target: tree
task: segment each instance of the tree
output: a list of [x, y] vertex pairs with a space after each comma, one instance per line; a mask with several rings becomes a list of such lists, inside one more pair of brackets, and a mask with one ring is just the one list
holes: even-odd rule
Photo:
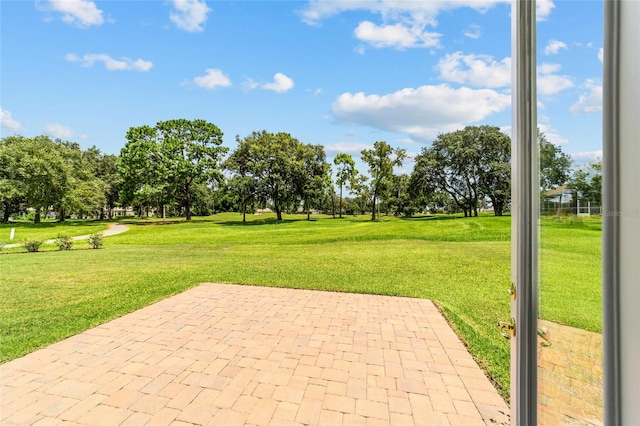
[[340, 153], [334, 158], [334, 163], [337, 167], [336, 174], [336, 181], [339, 186], [339, 217], [342, 218], [342, 214], [343, 186], [351, 183], [358, 172], [355, 167], [355, 163], [353, 159], [350, 155], [344, 153]]
[[573, 174], [569, 180], [568, 187], [574, 190], [579, 199], [593, 202], [599, 205], [601, 202], [602, 178], [602, 162], [598, 161], [579, 167], [573, 171]]
[[375, 141], [373, 149], [361, 151], [363, 161], [369, 165], [369, 172], [371, 176], [371, 192], [373, 205], [372, 212], [372, 220], [376, 220], [376, 203], [378, 198], [388, 185], [393, 175], [393, 168], [396, 166], [401, 166], [403, 161], [406, 156], [406, 151], [403, 149], [393, 149], [390, 145], [383, 141]]
[[538, 142], [540, 166], [540, 187], [543, 192], [553, 189], [566, 184], [569, 178], [572, 165], [572, 161], [570, 156], [562, 152], [560, 146], [555, 145], [548, 141], [543, 132], [538, 132]]
[[480, 201], [488, 197], [492, 202], [495, 215], [501, 215], [510, 198], [510, 139], [495, 126], [468, 126], [461, 130], [438, 135], [431, 147], [424, 148], [421, 154], [417, 156], [411, 180], [413, 192], [424, 196], [428, 199], [434, 197], [441, 197], [441, 193], [447, 194], [459, 209], [463, 211], [465, 216], [477, 216]]
[[326, 156], [323, 145], [307, 145], [301, 144], [299, 148], [303, 162], [303, 170], [300, 176], [300, 191], [304, 209], [307, 213], [307, 219], [310, 220], [310, 209], [321, 207], [325, 196], [325, 189], [331, 184], [330, 167], [326, 160]]
[[155, 125], [160, 137], [163, 163], [168, 172], [168, 177], [175, 199], [184, 207], [186, 219], [191, 221], [191, 198], [193, 186], [223, 179], [219, 170], [219, 165], [221, 158], [226, 152], [227, 148], [221, 146], [223, 134], [217, 126], [204, 120], [191, 120], [180, 119], [161, 122]]
[[63, 197], [69, 178], [69, 168], [55, 143], [48, 136], [37, 136], [33, 138], [28, 138], [20, 136], [14, 136], [3, 139], [2, 174], [3, 187], [8, 189], [7, 195], [1, 197], [5, 202], [15, 200], [17, 196], [23, 196], [29, 206], [35, 208], [35, 215], [34, 222], [39, 224], [42, 211], [46, 212]]
[[385, 201], [386, 208], [392, 212], [394, 216], [411, 216], [418, 211], [418, 206], [415, 198], [410, 195], [410, 177], [406, 173], [392, 177], [387, 199]]
[[20, 160], [22, 153], [22, 147], [26, 139], [22, 136], [9, 136], [0, 140], [0, 205], [3, 211], [2, 223], [8, 223], [12, 213], [18, 211], [20, 204], [26, 201], [25, 192], [25, 183], [19, 165]]
[[241, 142], [238, 136], [236, 136], [237, 148], [224, 163], [224, 168], [232, 172], [232, 177], [227, 181], [229, 189], [236, 197], [241, 211], [243, 215], [243, 222], [246, 222], [246, 213], [248, 208], [253, 206], [257, 198], [257, 178], [252, 174], [251, 163], [251, 156], [250, 144]]
[[481, 126], [474, 128], [478, 140], [480, 156], [479, 173], [479, 189], [481, 194], [490, 199], [494, 212], [494, 216], [502, 216], [505, 209], [509, 206], [511, 198], [511, 140], [509, 136], [501, 131], [498, 126]]
[[352, 191], [356, 194], [355, 202], [361, 215], [366, 212], [367, 204], [370, 199], [369, 185], [367, 184], [368, 178], [367, 176], [360, 174], [356, 174], [352, 181], [350, 185]]
[[102, 154], [99, 149], [94, 146], [82, 153], [85, 160], [91, 169], [95, 177], [101, 180], [104, 191], [105, 203], [100, 208], [100, 220], [105, 219], [105, 207], [106, 209], [106, 217], [110, 219], [113, 217], [113, 210], [116, 206], [119, 200], [119, 194], [122, 183], [117, 167], [118, 156], [111, 154]]
[[472, 215], [477, 210], [478, 190], [478, 176], [476, 168], [471, 157], [478, 156], [477, 150], [474, 154], [471, 146], [464, 146], [465, 142], [462, 133], [458, 132], [440, 134], [431, 147], [423, 149], [422, 153], [416, 157], [412, 178], [412, 186], [427, 197], [434, 194], [445, 193], [451, 198], [457, 207], [463, 211], [465, 217]]
[[[278, 220], [282, 220], [282, 212], [288, 206], [297, 208], [301, 200], [311, 202], [321, 185], [320, 181], [324, 179], [323, 175], [327, 170], [324, 165], [324, 149], [320, 146], [305, 145], [289, 134], [281, 132], [273, 134], [264, 130], [259, 132], [254, 131], [248, 136], [241, 140], [237, 138], [238, 146], [236, 150], [241, 152], [237, 157], [242, 158], [247, 167], [245, 175], [253, 178], [255, 183], [256, 197], [260, 203], [272, 202]], [[237, 167], [234, 172], [239, 173]]]
[[164, 214], [164, 205], [170, 202], [170, 190], [167, 178], [168, 174], [164, 169], [161, 153], [156, 130], [149, 126], [131, 127], [126, 134], [127, 141], [121, 150], [119, 159], [116, 165], [122, 182], [120, 190], [120, 200], [125, 205], [131, 205], [139, 208], [139, 216], [142, 217], [144, 207], [151, 205], [161, 206]]
[[55, 204], [58, 212], [58, 221], [63, 222], [68, 214], [75, 214], [79, 216], [92, 215], [99, 211], [104, 206], [106, 185], [103, 181], [95, 176], [93, 165], [89, 163], [93, 155], [99, 156], [99, 151], [90, 153], [82, 151], [78, 143], [58, 140], [56, 142], [57, 148], [68, 167], [69, 175], [64, 189], [62, 195]]
[[127, 202], [138, 202], [141, 206], [155, 203], [159, 208], [169, 202], [173, 201], [183, 208], [186, 219], [191, 220], [191, 210], [192, 198], [199, 185], [222, 179], [222, 174], [218, 171], [220, 161], [227, 149], [221, 146], [223, 134], [217, 126], [204, 120], [193, 120], [177, 119], [157, 123], [156, 127], [143, 126], [130, 129], [127, 133], [127, 142], [121, 151], [119, 168], [123, 181], [122, 195]]

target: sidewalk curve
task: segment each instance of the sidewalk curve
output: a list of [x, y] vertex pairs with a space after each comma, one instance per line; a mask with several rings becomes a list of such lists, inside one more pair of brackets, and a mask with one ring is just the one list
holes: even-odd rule
[[[107, 230], [101, 231], [104, 236], [111, 236], [119, 234], [128, 231], [129, 227], [123, 224], [119, 223], [109, 223]], [[87, 240], [91, 235], [84, 235], [80, 236], [71, 237], [74, 241], [81, 240]], [[13, 243], [4, 245], [4, 248], [13, 248], [22, 246], [22, 243]], [[55, 239], [51, 239], [44, 241], [44, 244], [53, 244], [55, 241]]]

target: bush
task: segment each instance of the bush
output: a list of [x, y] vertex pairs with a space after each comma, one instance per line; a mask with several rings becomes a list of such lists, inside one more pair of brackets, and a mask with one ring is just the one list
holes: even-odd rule
[[95, 232], [97, 233], [92, 233], [89, 237], [88, 242], [90, 246], [94, 249], [98, 249], [102, 247], [103, 243], [103, 236], [102, 232]]
[[58, 246], [59, 250], [71, 250], [72, 247], [74, 243], [74, 240], [69, 236], [59, 234], [55, 240], [55, 244]]
[[44, 242], [44, 240], [40, 239], [28, 239], [23, 242], [23, 245], [27, 252], [38, 252], [40, 247]]

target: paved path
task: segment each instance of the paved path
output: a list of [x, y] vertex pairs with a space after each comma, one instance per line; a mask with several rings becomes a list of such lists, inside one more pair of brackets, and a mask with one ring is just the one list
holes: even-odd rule
[[[588, 331], [539, 319], [538, 326], [546, 331], [546, 340], [552, 345], [546, 346], [540, 345], [538, 349], [538, 420], [540, 424], [556, 424], [560, 423], [574, 426], [583, 425], [602, 425], [604, 417], [603, 400], [603, 363], [602, 334]], [[545, 341], [539, 336], [539, 343]]]
[[430, 300], [420, 299], [207, 283], [0, 366], [1, 388], [0, 425], [60, 424], [112, 425], [238, 425], [466, 425], [508, 424], [507, 407]]
[[[123, 224], [117, 223], [109, 223], [107, 230], [101, 231], [104, 236], [110, 236], [119, 234], [128, 231], [129, 227]], [[4, 248], [11, 248], [18, 247], [22, 246], [22, 243], [13, 243], [4, 245]], [[73, 240], [87, 240], [91, 235], [83, 235], [79, 236], [72, 237]], [[55, 239], [49, 239], [44, 242], [44, 244], [51, 244], [55, 243]]]

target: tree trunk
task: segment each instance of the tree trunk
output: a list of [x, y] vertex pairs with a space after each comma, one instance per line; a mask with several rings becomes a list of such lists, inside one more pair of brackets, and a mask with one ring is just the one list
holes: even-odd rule
[[9, 203], [5, 203], [4, 208], [4, 212], [3, 216], [2, 223], [8, 223], [10, 218], [11, 213], [10, 206], [11, 208], [11, 204]]
[[185, 202], [185, 212], [186, 220], [189, 221], [191, 220], [190, 200], [190, 196], [188, 192], [187, 190], [187, 192]]
[[60, 208], [58, 215], [59, 216], [58, 221], [60, 222], [64, 222], [65, 220], [65, 213], [64, 208]]
[[246, 202], [247, 201], [243, 200], [242, 205], [243, 219], [243, 223], [246, 223]]
[[372, 219], [370, 220], [376, 220], [376, 196], [374, 193], [373, 202], [372, 215]]
[[339, 207], [339, 217], [342, 218], [342, 194], [343, 196], [342, 189], [342, 184], [340, 184], [340, 190]]
[[276, 212], [278, 222], [282, 220], [282, 211], [281, 207], [275, 199], [274, 201], [274, 208]]
[[39, 224], [41, 220], [40, 215], [40, 207], [37, 207], [35, 213], [34, 222], [35, 224]]

